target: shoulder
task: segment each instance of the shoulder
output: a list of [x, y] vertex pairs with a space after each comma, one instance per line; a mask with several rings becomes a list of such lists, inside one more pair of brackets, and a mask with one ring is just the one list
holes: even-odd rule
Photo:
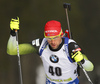
[[69, 39], [68, 43], [75, 43], [77, 42], [72, 39]]
[[67, 38], [69, 37], [63, 37], [64, 41], [66, 41], [67, 39], [69, 45], [71, 43], [75, 43], [77, 42], [72, 39]]
[[37, 38], [39, 39], [32, 40], [32, 44], [33, 46], [37, 46], [37, 47], [41, 45], [43, 42], [47, 41], [46, 38]]
[[[67, 43], [68, 45], [68, 49], [71, 50], [75, 49], [80, 48], [78, 44], [77, 44], [75, 40], [67, 38], [66, 36], [64, 39], [65, 41], [65, 45]], [[67, 42], [66, 41], [67, 39]]]

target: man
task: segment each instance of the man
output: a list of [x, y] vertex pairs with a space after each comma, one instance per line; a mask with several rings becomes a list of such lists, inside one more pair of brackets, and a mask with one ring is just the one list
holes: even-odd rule
[[[19, 51], [20, 55], [29, 54], [27, 53], [37, 52], [42, 60], [46, 76], [46, 84], [79, 84], [78, 73], [77, 71], [78, 63], [81, 62], [83, 67], [86, 71], [92, 71], [94, 66], [93, 65], [82, 52], [81, 48], [78, 45], [75, 41], [66, 37], [63, 37], [63, 33], [61, 27], [61, 23], [59, 21], [51, 20], [46, 23], [44, 30], [44, 37], [43, 39], [39, 39], [33, 40], [30, 44], [28, 43], [19, 44]], [[16, 38], [15, 30], [19, 30], [19, 19], [12, 19], [10, 23], [10, 25], [11, 31], [10, 36], [7, 47], [7, 53], [10, 55], [17, 55]]]

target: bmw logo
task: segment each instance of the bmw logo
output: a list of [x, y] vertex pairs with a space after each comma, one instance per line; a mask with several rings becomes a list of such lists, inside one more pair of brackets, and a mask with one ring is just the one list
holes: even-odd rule
[[56, 63], [60, 60], [59, 59], [56, 55], [51, 55], [50, 57], [50, 61], [54, 63]]

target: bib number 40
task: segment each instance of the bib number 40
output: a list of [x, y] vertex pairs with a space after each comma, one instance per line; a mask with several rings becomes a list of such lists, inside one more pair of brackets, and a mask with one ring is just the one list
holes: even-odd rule
[[53, 66], [49, 66], [49, 73], [51, 73], [51, 75], [55, 75], [60, 76], [62, 75], [61, 70], [61, 68], [57, 67], [54, 68]]

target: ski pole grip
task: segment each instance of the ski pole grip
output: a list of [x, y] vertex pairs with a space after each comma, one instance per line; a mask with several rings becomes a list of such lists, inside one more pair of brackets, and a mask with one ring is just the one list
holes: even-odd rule
[[71, 8], [71, 4], [69, 3], [64, 3], [63, 6], [64, 8], [68, 8], [70, 12]]
[[17, 29], [14, 31], [17, 32]]

